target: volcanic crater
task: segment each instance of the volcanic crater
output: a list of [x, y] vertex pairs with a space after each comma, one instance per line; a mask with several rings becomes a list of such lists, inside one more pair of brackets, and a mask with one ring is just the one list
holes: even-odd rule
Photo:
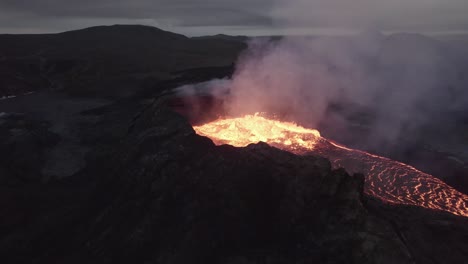
[[238, 147], [245, 147], [249, 145], [264, 142], [272, 146], [295, 154], [308, 156], [312, 155], [324, 157], [329, 159], [334, 169], [343, 168], [350, 173], [361, 173], [365, 175], [364, 191], [366, 195], [379, 199], [387, 203], [409, 205], [444, 211], [457, 215], [468, 217], [468, 195], [462, 193], [435, 177], [406, 164], [360, 150], [349, 148], [321, 136], [319, 130], [303, 127], [295, 123], [283, 120], [277, 115], [265, 113], [255, 113], [238, 117], [225, 116], [223, 109], [223, 99], [219, 99], [205, 95], [205, 96], [178, 97], [170, 101], [169, 106], [176, 111], [190, 119], [197, 134], [210, 138], [217, 145], [230, 145]]

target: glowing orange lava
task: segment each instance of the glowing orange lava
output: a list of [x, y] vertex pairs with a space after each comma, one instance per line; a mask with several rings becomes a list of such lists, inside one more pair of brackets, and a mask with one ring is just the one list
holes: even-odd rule
[[276, 146], [280, 146], [294, 152], [303, 149], [312, 150], [316, 142], [320, 137], [320, 133], [317, 130], [304, 128], [293, 123], [285, 122], [281, 122], [266, 118], [257, 113], [254, 115], [248, 115], [238, 118], [220, 119], [201, 126], [195, 126], [194, 129], [200, 135], [206, 136], [212, 139], [217, 145], [226, 144], [239, 147], [243, 147], [253, 143], [264, 142]]
[[227, 144], [239, 147], [243, 147], [253, 143], [264, 142], [278, 148], [298, 154], [315, 154], [328, 158], [332, 164], [334, 168], [343, 167], [350, 173], [363, 173], [366, 177], [364, 189], [365, 193], [389, 203], [411, 205], [449, 212], [453, 214], [468, 217], [468, 195], [463, 194], [431, 175], [422, 172], [408, 165], [362, 151], [348, 148], [330, 141], [320, 136], [319, 131], [302, 127], [293, 123], [280, 121], [265, 117], [258, 114], [252, 115], [247, 115], [243, 117], [219, 119], [200, 126], [194, 126], [194, 130], [200, 135], [208, 137], [217, 145]]

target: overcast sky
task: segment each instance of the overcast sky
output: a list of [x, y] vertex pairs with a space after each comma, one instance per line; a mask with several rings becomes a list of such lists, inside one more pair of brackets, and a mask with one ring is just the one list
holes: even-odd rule
[[222, 33], [229, 34], [264, 35], [272, 34], [345, 33], [371, 28], [387, 31], [434, 32], [449, 32], [468, 31], [468, 0], [0, 0], [0, 33], [31, 33], [58, 32], [98, 25], [125, 24], [142, 24], [154, 26], [188, 35], [202, 35]]

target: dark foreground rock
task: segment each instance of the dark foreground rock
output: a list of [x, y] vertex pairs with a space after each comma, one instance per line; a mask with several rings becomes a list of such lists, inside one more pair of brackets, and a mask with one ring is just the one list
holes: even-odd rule
[[8, 263], [436, 263], [464, 263], [467, 253], [468, 219], [417, 208], [389, 206], [362, 196], [363, 176], [349, 175], [344, 170], [332, 170], [329, 162], [321, 157], [298, 156], [261, 144], [240, 148], [225, 146], [217, 147], [208, 139], [196, 135], [185, 119], [167, 109], [158, 101], [137, 116], [124, 139], [114, 151], [108, 151], [107, 159], [101, 157], [79, 175], [43, 186], [40, 192], [35, 188], [31, 195], [45, 191], [49, 194], [35, 201], [43, 211], [35, 212], [36, 218], [12, 230], [13, 223], [4, 221], [0, 241], [0, 257]]
[[12, 184], [27, 181], [41, 181], [43, 176], [41, 170], [43, 169], [45, 161], [45, 154], [47, 150], [56, 145], [61, 136], [50, 131], [50, 124], [46, 122], [31, 119], [22, 114], [14, 113], [8, 113], [2, 112], [0, 116], [0, 172], [0, 180], [1, 184]]

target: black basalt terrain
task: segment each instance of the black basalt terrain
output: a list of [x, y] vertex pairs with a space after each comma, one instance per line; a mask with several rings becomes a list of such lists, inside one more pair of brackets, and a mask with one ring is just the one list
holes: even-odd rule
[[12, 113], [8, 114], [4, 113], [0, 117], [0, 137], [2, 140], [0, 143], [0, 166], [1, 170], [0, 177], [1, 184], [11, 184], [26, 181], [40, 181], [42, 177], [41, 169], [43, 169], [45, 160], [44, 156], [47, 149], [57, 144], [61, 136], [49, 131], [50, 124], [31, 119], [22, 114]]
[[0, 98], [4, 96], [17, 95], [35, 91], [63, 91], [74, 95], [95, 97], [99, 96], [116, 98], [127, 97], [151, 88], [156, 83], [173, 79], [183, 71], [195, 68], [212, 67], [225, 67], [231, 65], [246, 45], [243, 41], [220, 38], [192, 38], [159, 29], [154, 27], [137, 25], [115, 25], [111, 26], [100, 26], [54, 34], [32, 34], [20, 35], [0, 34]]
[[[77, 175], [31, 188], [22, 200], [34, 199], [37, 208], [25, 210], [25, 214], [36, 215], [21, 227], [14, 223], [7, 210], [4, 214], [0, 244], [0, 259], [5, 263], [255, 263], [445, 263], [463, 263], [468, 253], [468, 219], [419, 208], [385, 205], [362, 194], [363, 179], [362, 175], [349, 175], [343, 170], [332, 170], [327, 159], [311, 156], [297, 156], [261, 143], [242, 148], [227, 146], [216, 147], [209, 139], [198, 136], [184, 118], [166, 108], [163, 99], [158, 99], [134, 118], [121, 142], [112, 148], [94, 150], [93, 156], [100, 157]], [[20, 200], [11, 200], [12, 206]]]
[[125, 143], [113, 168], [114, 173], [108, 174], [102, 187], [109, 189], [98, 196], [109, 196], [110, 204], [105, 205], [105, 213], [93, 226], [93, 237], [88, 242], [89, 249], [123, 262], [134, 261], [164, 263], [298, 263], [304, 262], [343, 263], [354, 260], [360, 263], [396, 263], [409, 263], [410, 257], [396, 235], [384, 222], [368, 214], [362, 203], [362, 179], [359, 175], [351, 176], [342, 170], [332, 171], [327, 160], [316, 157], [301, 157], [261, 144], [252, 145], [243, 149], [228, 146], [216, 147], [208, 139], [197, 136], [184, 120], [157, 105], [147, 112], [133, 126], [131, 139]]

